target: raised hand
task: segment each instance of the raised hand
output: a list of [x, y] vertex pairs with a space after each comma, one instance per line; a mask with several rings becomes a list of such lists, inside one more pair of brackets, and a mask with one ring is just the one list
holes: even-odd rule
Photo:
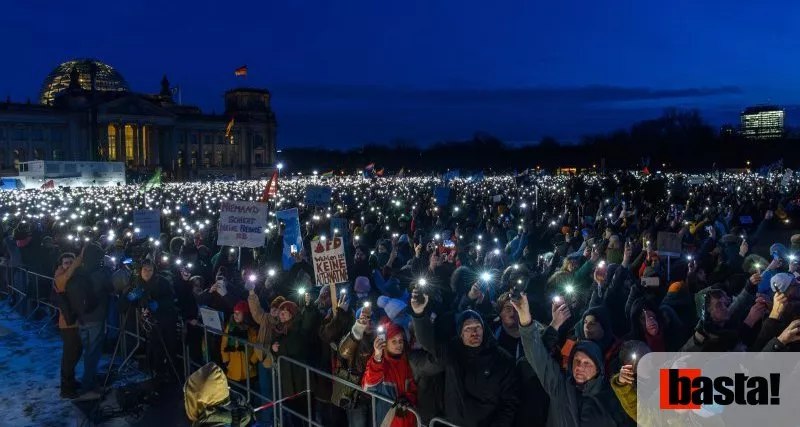
[[511, 299], [510, 301], [515, 310], [517, 311], [520, 325], [525, 326], [531, 324], [532, 318], [530, 312], [529, 304], [526, 293], [521, 293], [519, 299]]
[[791, 322], [787, 328], [778, 336], [778, 341], [785, 345], [790, 343], [797, 342], [800, 338], [800, 318]]
[[620, 370], [617, 382], [622, 385], [632, 385], [635, 381], [635, 373], [633, 365], [623, 365]]
[[416, 290], [412, 291], [411, 304], [412, 309], [415, 314], [420, 315], [424, 312], [426, 307], [429, 301], [428, 295], [423, 293], [421, 294]]
[[381, 336], [376, 336], [373, 345], [374, 352], [373, 355], [375, 361], [379, 362], [382, 360], [384, 351], [386, 347], [386, 342]]
[[557, 302], [553, 302], [551, 309], [552, 320], [550, 324], [555, 330], [559, 330], [562, 325], [571, 317], [571, 312], [567, 303], [562, 300]]

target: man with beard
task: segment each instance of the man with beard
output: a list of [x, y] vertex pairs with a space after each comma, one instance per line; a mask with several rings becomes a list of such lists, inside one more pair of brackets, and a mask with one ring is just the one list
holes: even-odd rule
[[457, 315], [456, 324], [457, 336], [447, 342], [437, 342], [432, 322], [425, 314], [429, 299], [428, 295], [419, 294], [414, 290], [411, 301], [411, 305], [414, 313], [413, 322], [415, 332], [419, 343], [430, 356], [428, 360], [431, 366], [424, 368], [426, 372], [444, 372], [445, 377], [444, 396], [444, 417], [455, 424], [467, 427], [488, 425], [499, 426], [512, 426], [518, 404], [518, 386], [514, 362], [507, 352], [498, 346], [492, 335], [485, 332], [485, 324], [479, 314], [469, 309]]

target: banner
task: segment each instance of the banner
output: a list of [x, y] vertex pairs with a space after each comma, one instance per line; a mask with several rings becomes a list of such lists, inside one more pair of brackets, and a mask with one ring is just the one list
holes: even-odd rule
[[224, 316], [223, 312], [214, 310], [207, 307], [203, 306], [198, 308], [199, 310], [203, 324], [210, 329], [220, 332], [224, 332]]
[[340, 283], [348, 281], [346, 264], [343, 241], [341, 237], [336, 237], [322, 241], [318, 236], [312, 242], [312, 257], [315, 275], [315, 280], [317, 285], [327, 285]]
[[138, 229], [139, 231], [136, 236], [138, 238], [144, 238], [153, 237], [154, 239], [158, 239], [161, 233], [160, 212], [156, 210], [137, 210], [133, 212], [133, 222], [134, 230]]
[[331, 229], [330, 231], [332, 236], [337, 236], [341, 237], [345, 248], [346, 255], [349, 256], [350, 255], [349, 251], [351, 250], [350, 239], [350, 234], [349, 225], [347, 219], [338, 217], [334, 217], [330, 219], [331, 223]]
[[308, 206], [322, 207], [326, 207], [330, 205], [332, 194], [332, 188], [327, 186], [310, 186], [306, 188], [305, 204]]
[[293, 244], [298, 252], [303, 249], [303, 242], [300, 231], [299, 215], [297, 208], [293, 208], [276, 212], [277, 220], [283, 223], [284, 227], [284, 231], [282, 257], [282, 265], [284, 270], [288, 271], [295, 262], [291, 254], [291, 248]]
[[445, 187], [436, 187], [434, 191], [434, 195], [436, 202], [438, 206], [445, 206], [449, 203], [450, 189]]
[[223, 246], [254, 248], [264, 246], [267, 220], [267, 205], [263, 203], [239, 201], [222, 201], [220, 207], [220, 212], [218, 228], [217, 244]]

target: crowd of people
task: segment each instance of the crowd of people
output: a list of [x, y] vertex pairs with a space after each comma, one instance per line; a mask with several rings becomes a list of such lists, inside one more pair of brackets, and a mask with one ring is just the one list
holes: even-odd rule
[[[53, 298], [61, 309], [58, 325], [65, 345], [61, 363], [61, 396], [67, 398], [97, 391], [97, 367], [103, 347], [105, 322], [142, 322], [148, 334], [147, 367], [166, 383], [180, 376], [173, 366], [183, 332], [189, 359], [216, 361], [230, 382], [248, 383], [262, 395], [275, 399], [273, 379], [280, 382], [281, 397], [311, 392], [314, 419], [325, 426], [413, 426], [439, 417], [459, 426], [511, 426], [636, 425], [636, 361], [650, 351], [793, 351], [800, 348], [800, 328], [793, 321], [800, 312], [799, 235], [792, 232], [800, 213], [799, 183], [782, 175], [728, 174], [685, 175], [618, 172], [604, 175], [554, 176], [504, 176], [444, 180], [432, 177], [380, 178], [305, 178], [282, 181], [276, 196], [269, 201], [271, 211], [263, 246], [252, 249], [218, 246], [216, 225], [222, 200], [259, 200], [264, 181], [165, 184], [144, 192], [137, 186], [0, 192], [3, 255], [7, 265], [54, 277]], [[346, 245], [347, 282], [318, 286], [310, 253], [313, 238], [342, 237]], [[371, 400], [367, 394], [317, 376], [307, 392], [304, 369], [294, 364], [281, 365], [277, 376], [272, 373], [282, 355], [389, 398], [394, 404]], [[292, 247], [292, 260], [285, 260], [285, 226], [274, 212], [297, 207], [303, 245]], [[136, 208], [161, 210], [160, 237], [141, 238], [131, 215]], [[330, 185], [333, 196], [327, 209], [303, 204], [307, 186]], [[224, 335], [204, 334], [199, 306], [223, 313]], [[189, 416], [197, 424], [220, 415], [207, 408]], [[286, 400], [286, 407], [302, 414], [306, 404], [304, 398]], [[82, 381], [75, 380], [75, 366], [83, 358]], [[304, 424], [286, 412], [284, 425]], [[345, 219], [348, 229], [337, 229], [332, 219]], [[259, 422], [270, 424], [269, 411], [262, 411]], [[672, 240], [669, 254], [660, 253]]]

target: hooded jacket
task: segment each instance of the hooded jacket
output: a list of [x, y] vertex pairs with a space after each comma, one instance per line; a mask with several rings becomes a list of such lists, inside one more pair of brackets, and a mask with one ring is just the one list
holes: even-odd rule
[[[498, 347], [489, 330], [484, 326], [483, 341], [479, 347], [474, 348], [463, 345], [459, 334], [447, 342], [436, 342], [434, 328], [429, 317], [415, 315], [413, 319], [414, 328], [418, 341], [430, 357], [423, 361], [418, 359], [420, 369], [432, 373], [444, 372], [444, 416], [448, 421], [464, 427], [495, 426], [512, 426], [518, 404], [517, 378], [514, 360], [507, 352]], [[474, 318], [477, 314], [466, 316], [462, 314], [459, 318], [458, 327], [468, 317]]]
[[70, 306], [74, 311], [80, 324], [97, 323], [105, 321], [108, 310], [108, 297], [112, 289], [111, 278], [111, 273], [102, 267], [101, 263], [104, 257], [103, 250], [96, 244], [89, 244], [84, 251], [83, 262], [68, 281], [66, 287], [66, 295]]
[[615, 361], [618, 352], [622, 342], [615, 337], [608, 310], [602, 306], [598, 306], [587, 309], [575, 327], [574, 331], [576, 339], [571, 339], [567, 340], [561, 350], [562, 360], [562, 367], [566, 369], [571, 362], [571, 357], [576, 347], [582, 342], [587, 340], [585, 335], [583, 326], [585, 318], [590, 315], [594, 316], [603, 328], [604, 334], [602, 339], [594, 342], [599, 346], [605, 368], [610, 369], [611, 363]]
[[219, 366], [213, 363], [208, 363], [189, 376], [184, 387], [184, 401], [187, 418], [192, 422], [192, 426], [247, 426], [250, 422], [250, 416], [244, 411], [238, 422], [234, 422], [234, 413], [236, 409], [230, 403], [230, 396], [227, 379]]
[[[625, 415], [617, 399], [607, 384], [602, 354], [598, 345], [589, 341], [583, 341], [576, 344], [570, 354], [566, 373], [562, 372], [557, 362], [551, 358], [541, 339], [542, 325], [533, 322], [528, 325], [519, 327], [526, 357], [550, 398], [549, 414], [546, 426], [554, 427], [569, 426], [616, 426], [625, 422]], [[597, 376], [584, 384], [582, 388], [578, 387], [572, 375], [572, 362], [577, 351], [585, 353], [594, 361], [598, 371]]]

